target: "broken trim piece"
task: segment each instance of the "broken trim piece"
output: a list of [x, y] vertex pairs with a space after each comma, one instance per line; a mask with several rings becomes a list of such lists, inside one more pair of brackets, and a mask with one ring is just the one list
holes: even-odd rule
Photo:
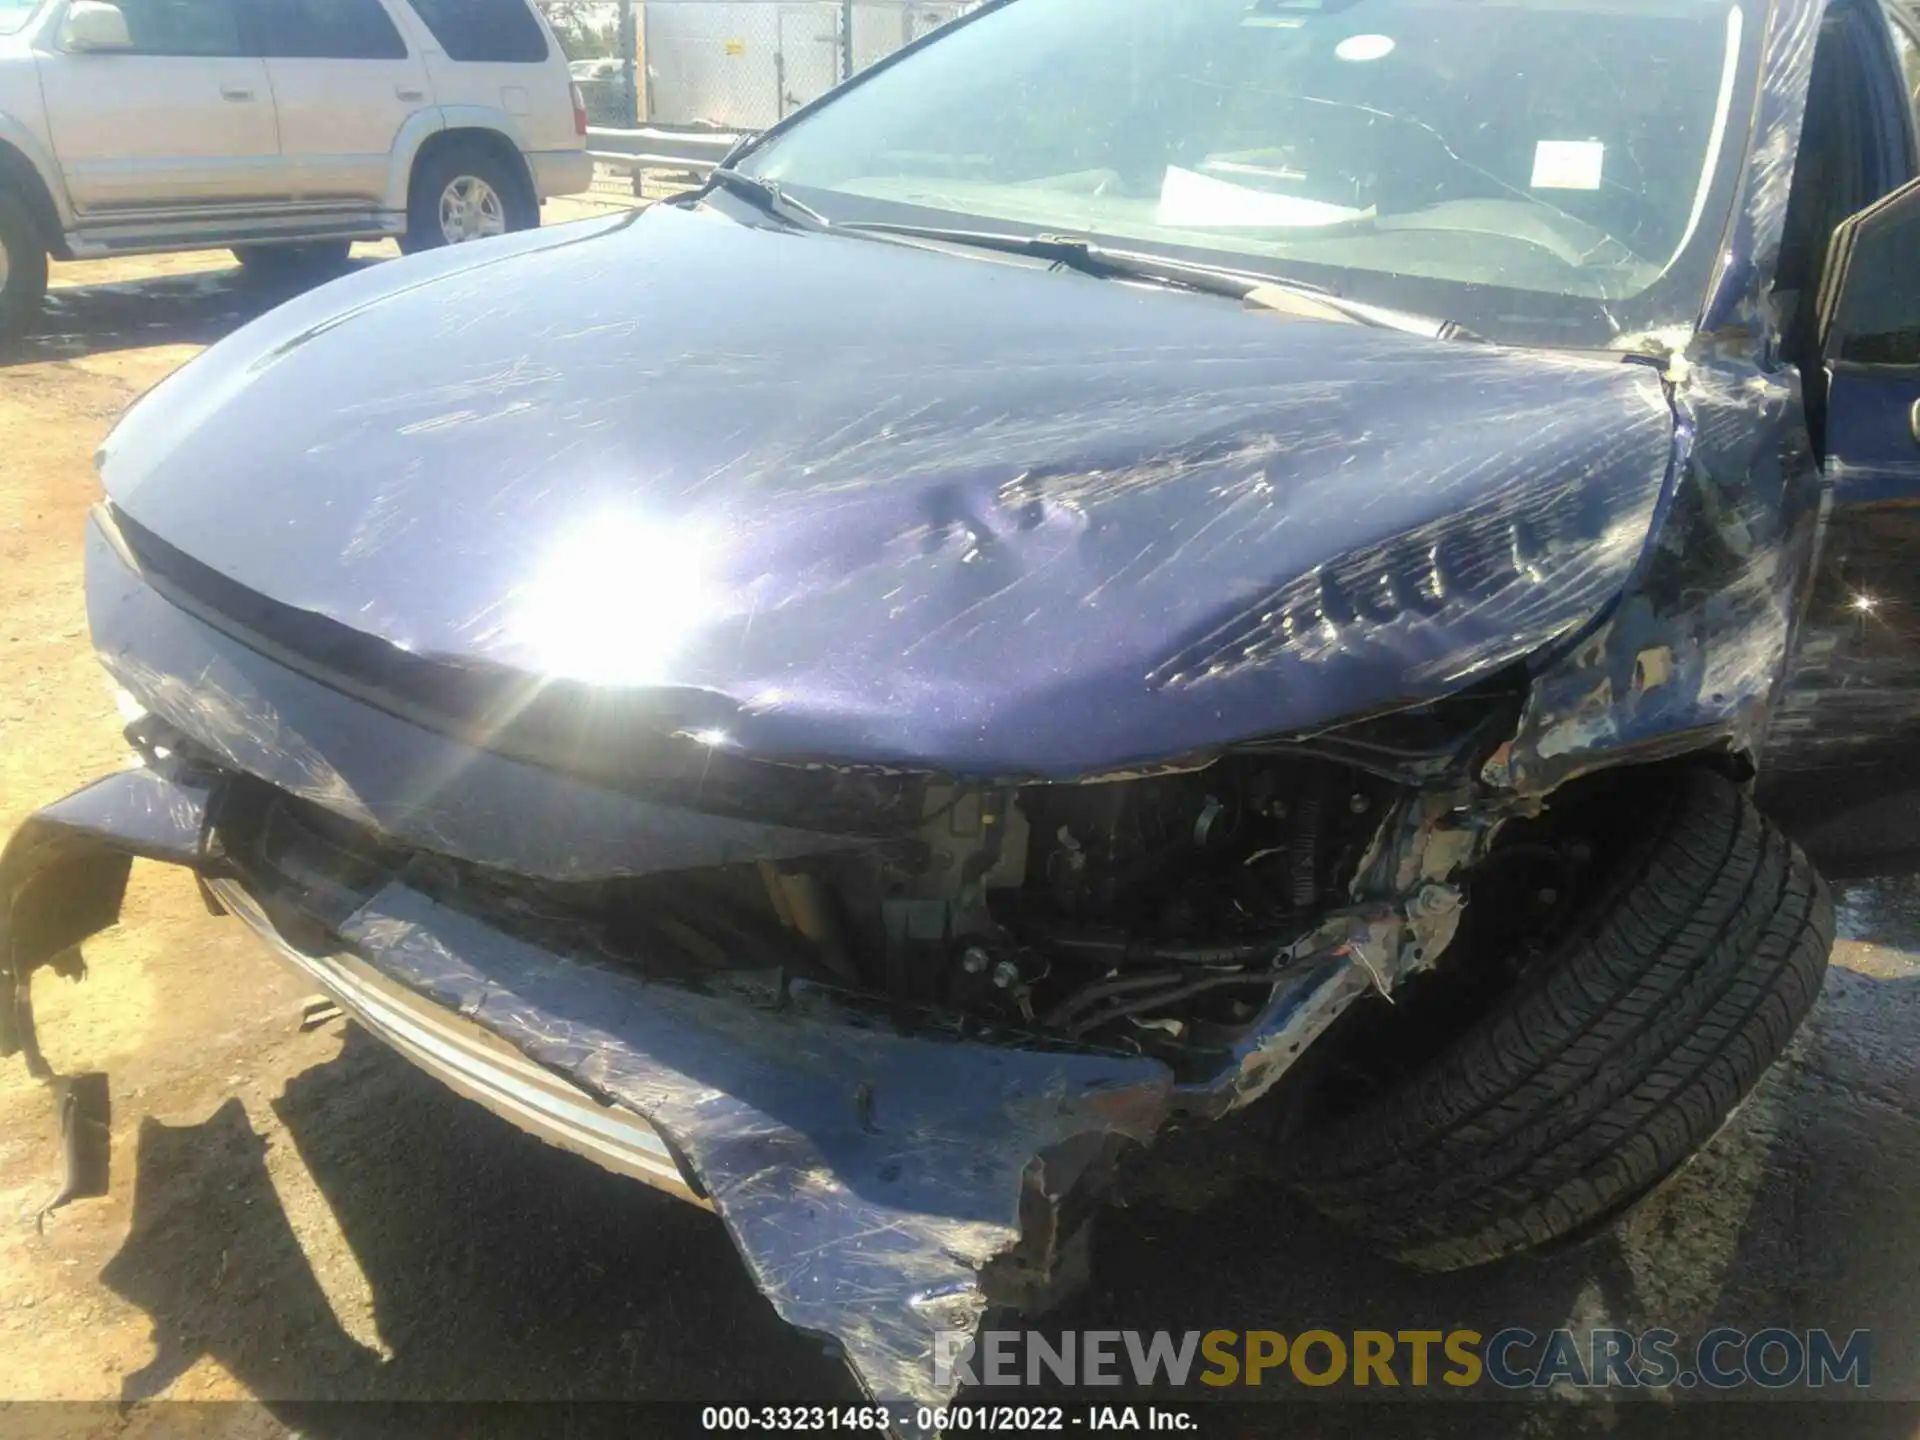
[[1100, 1160], [1108, 1139], [1147, 1141], [1168, 1113], [1171, 1083], [1165, 1067], [1147, 1060], [1024, 1051], [907, 1038], [692, 994], [546, 953], [398, 884], [386, 887], [343, 927], [345, 936], [374, 968], [506, 1039], [534, 1060], [639, 1113], [679, 1148], [725, 1222], [756, 1281], [788, 1323], [833, 1338], [877, 1401], [927, 1403], [948, 1399], [930, 1364], [936, 1332], [975, 1329], [995, 1299], [983, 1271], [1021, 1250], [1030, 1174], [1044, 1173], [1046, 1193], [1062, 1196]]
[[531, 1134], [614, 1172], [710, 1210], [712, 1204], [690, 1182], [673, 1152], [653, 1127], [626, 1109], [610, 1106], [558, 1075], [534, 1063], [495, 1036], [418, 997], [349, 954], [315, 954], [301, 949], [276, 930], [266, 913], [237, 881], [216, 878], [209, 885], [225, 906], [288, 965], [317, 984], [367, 1030], [454, 1091]]
[[118, 919], [132, 858], [139, 856], [197, 869], [204, 857], [208, 818], [218, 780], [177, 769], [165, 773], [143, 768], [109, 776], [35, 813], [13, 834], [0, 858], [0, 1057], [23, 1053], [35, 1078], [50, 1079], [52, 1074], [38, 1050], [30, 1001], [31, 974], [46, 963], [76, 979], [83, 970], [76, 946]]

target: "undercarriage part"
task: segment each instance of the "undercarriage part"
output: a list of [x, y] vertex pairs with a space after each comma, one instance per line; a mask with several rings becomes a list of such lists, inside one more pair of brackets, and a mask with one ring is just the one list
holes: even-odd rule
[[315, 1030], [342, 1018], [344, 1013], [331, 996], [321, 994], [307, 997], [301, 1004], [297, 1028], [303, 1032]]
[[[1324, 1121], [1299, 1154], [1297, 1175], [1311, 1203], [1408, 1263], [1431, 1269], [1462, 1268], [1595, 1228], [1629, 1207], [1710, 1137], [1778, 1055], [1813, 1003], [1833, 940], [1833, 911], [1824, 884], [1797, 849], [1723, 776], [1698, 768], [1662, 773], [1635, 789], [1618, 847], [1624, 853], [1553, 940], [1497, 998], [1473, 1000], [1464, 1034], [1430, 1036], [1431, 1058], [1401, 1068], [1362, 1104]], [[1434, 1030], [1434, 997], [1418, 994], [1437, 974], [1409, 992]], [[1551, 848], [1550, 879], [1567, 848]], [[1381, 1051], [1405, 1049], [1387, 1034]]]
[[51, 1082], [64, 1162], [64, 1178], [58, 1191], [39, 1209], [37, 1220], [77, 1199], [105, 1197], [109, 1192], [111, 1149], [111, 1113], [109, 1077], [104, 1073], [91, 1072], [53, 1078]]

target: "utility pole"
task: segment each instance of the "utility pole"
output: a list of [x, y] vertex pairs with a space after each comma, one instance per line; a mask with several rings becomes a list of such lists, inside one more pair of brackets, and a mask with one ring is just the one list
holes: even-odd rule
[[634, 5], [634, 0], [618, 0], [618, 29], [622, 68], [623, 112], [630, 127], [640, 124], [639, 105], [640, 84], [637, 71], [639, 44]]
[[855, 48], [855, 0], [841, 0], [839, 81], [843, 83], [852, 78], [854, 72]]

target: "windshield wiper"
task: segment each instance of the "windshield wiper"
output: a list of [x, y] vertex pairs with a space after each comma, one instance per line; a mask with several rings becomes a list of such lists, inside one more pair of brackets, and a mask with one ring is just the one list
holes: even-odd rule
[[[1030, 236], [886, 222], [842, 222], [833, 227], [842, 232], [887, 236], [974, 247], [1050, 261], [1054, 266], [1105, 279], [1135, 280], [1232, 298], [1271, 309], [1283, 309], [1293, 313], [1334, 312], [1319, 316], [1444, 339], [1477, 341], [1483, 338], [1457, 323], [1349, 300], [1308, 282], [1184, 261], [1163, 255], [1110, 248], [1080, 236], [1041, 234]], [[1272, 303], [1281, 295], [1301, 300], [1299, 306]]]
[[709, 173], [709, 182], [687, 198], [693, 201], [701, 199], [716, 189], [723, 189], [741, 198], [771, 217], [801, 228], [825, 231], [836, 228], [834, 223], [809, 206], [787, 194], [779, 184], [727, 167], [717, 167]]
[[[1021, 235], [886, 222], [847, 222], [839, 228], [852, 232], [892, 236], [974, 247], [1050, 261], [1056, 266], [1101, 278], [1139, 279], [1241, 299], [1260, 284], [1273, 283], [1271, 278], [1139, 252], [1112, 249], [1080, 236], [1051, 234]], [[1307, 293], [1325, 294], [1320, 288], [1300, 282], [1285, 282]]]

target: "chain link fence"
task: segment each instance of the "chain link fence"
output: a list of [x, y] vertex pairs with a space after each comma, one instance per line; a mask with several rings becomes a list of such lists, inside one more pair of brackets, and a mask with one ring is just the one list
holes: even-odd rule
[[[861, 70], [972, 8], [974, 0], [632, 0], [631, 4], [592, 5], [596, 34], [614, 36], [612, 63], [584, 62], [575, 69], [593, 124], [601, 126], [654, 125], [745, 131], [767, 128]], [[557, 0], [550, 0], [550, 14], [560, 23]], [[633, 54], [624, 55], [629, 35]], [[569, 15], [581, 13], [575, 0]]]

